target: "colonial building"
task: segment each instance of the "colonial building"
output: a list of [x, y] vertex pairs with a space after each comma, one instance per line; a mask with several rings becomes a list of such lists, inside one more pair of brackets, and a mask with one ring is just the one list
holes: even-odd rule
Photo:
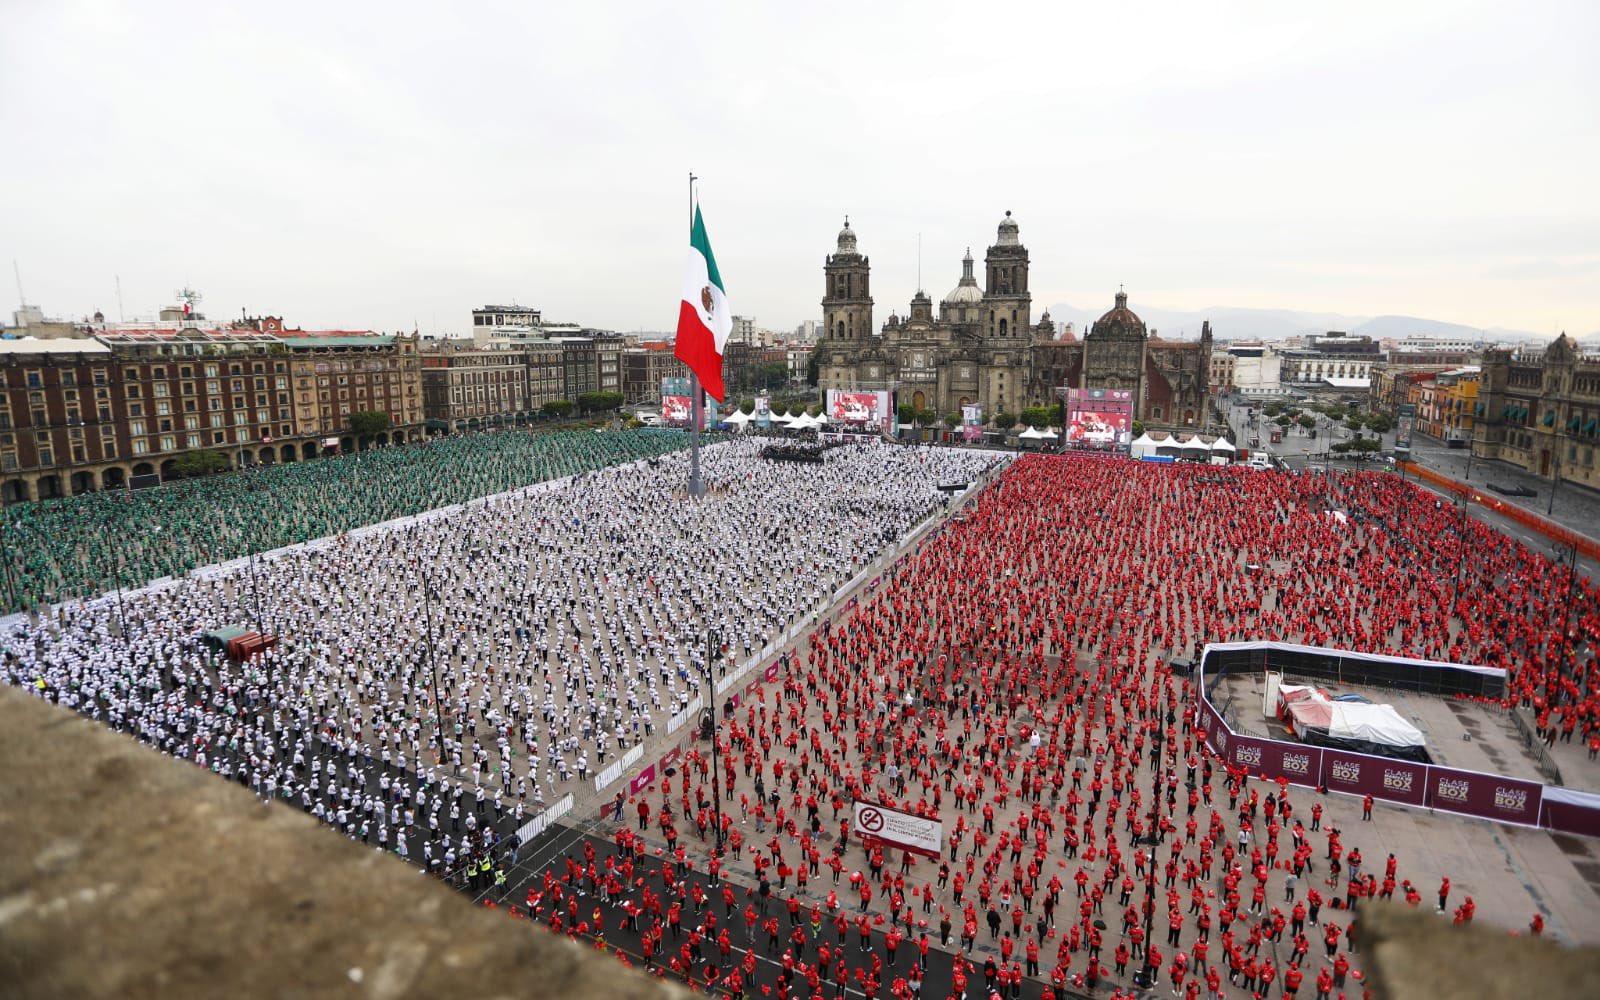
[[424, 413], [429, 430], [457, 430], [501, 422], [528, 413], [526, 352], [519, 350], [462, 350], [459, 344], [446, 341], [435, 344], [420, 354]]
[[935, 309], [931, 298], [919, 288], [905, 317], [892, 314], [881, 330], [874, 330], [869, 258], [859, 252], [856, 235], [847, 222], [838, 235], [835, 253], [825, 260], [824, 324], [818, 346], [820, 389], [889, 389], [897, 391], [899, 404], [956, 414], [961, 406], [977, 404], [989, 415], [1057, 402], [1057, 388], [1122, 388], [1135, 391], [1135, 413], [1150, 423], [1179, 426], [1203, 421], [1211, 336], [1207, 323], [1198, 342], [1173, 342], [1156, 339], [1127, 307], [1127, 295], [1118, 292], [1116, 306], [1097, 321], [1082, 342], [1059, 340], [1047, 312], [1035, 323], [1031, 312], [1030, 259], [1015, 219], [1007, 212], [985, 257], [985, 280], [980, 288], [971, 252], [964, 257], [962, 277]]
[[1600, 450], [1600, 360], [1585, 358], [1572, 338], [1563, 333], [1543, 353], [1532, 351], [1489, 350], [1484, 354], [1475, 413], [1477, 426], [1471, 442], [1475, 456], [1506, 461], [1537, 475], [1600, 486], [1600, 471], [1596, 464], [1596, 452]]

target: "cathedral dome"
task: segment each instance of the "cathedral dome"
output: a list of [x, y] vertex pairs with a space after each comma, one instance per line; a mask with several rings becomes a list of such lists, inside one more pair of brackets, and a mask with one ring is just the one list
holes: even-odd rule
[[1011, 212], [1007, 210], [1004, 218], [999, 222], [997, 245], [1002, 246], [1012, 246], [1019, 245], [1019, 227]]
[[973, 272], [974, 261], [969, 248], [963, 260], [963, 275], [957, 286], [948, 293], [941, 302], [945, 305], [965, 305], [982, 303], [983, 297], [982, 291], [978, 286]]
[[1145, 323], [1127, 307], [1127, 294], [1120, 289], [1116, 296], [1116, 304], [1114, 308], [1103, 315], [1094, 323], [1091, 332], [1097, 334], [1123, 333], [1128, 332], [1145, 335]]
[[840, 231], [837, 238], [837, 252], [841, 254], [857, 254], [856, 235], [850, 227], [847, 215], [843, 227]]

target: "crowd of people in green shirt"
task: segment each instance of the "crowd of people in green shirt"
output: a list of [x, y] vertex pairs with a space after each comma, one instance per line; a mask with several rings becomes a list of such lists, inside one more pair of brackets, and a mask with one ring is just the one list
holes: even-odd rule
[[172, 482], [150, 490], [101, 492], [72, 498], [19, 504], [4, 511], [0, 597], [9, 612], [132, 586], [208, 565], [546, 481], [673, 451], [688, 445], [686, 436], [633, 431], [599, 433], [510, 430], [448, 437], [310, 462], [258, 467], [238, 473]]

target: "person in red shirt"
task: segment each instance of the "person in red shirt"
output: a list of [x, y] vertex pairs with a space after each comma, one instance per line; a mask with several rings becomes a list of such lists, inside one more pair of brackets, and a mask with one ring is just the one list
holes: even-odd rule
[[1288, 1000], [1295, 1000], [1299, 988], [1303, 980], [1303, 974], [1295, 963], [1290, 963], [1284, 973], [1283, 978], [1283, 996]]

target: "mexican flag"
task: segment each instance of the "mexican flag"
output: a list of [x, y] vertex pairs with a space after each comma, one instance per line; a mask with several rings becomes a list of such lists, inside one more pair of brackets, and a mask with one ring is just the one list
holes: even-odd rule
[[709, 242], [700, 209], [696, 206], [676, 337], [675, 356], [686, 363], [698, 377], [704, 390], [719, 402], [723, 400], [722, 352], [731, 331], [731, 317], [722, 282]]

